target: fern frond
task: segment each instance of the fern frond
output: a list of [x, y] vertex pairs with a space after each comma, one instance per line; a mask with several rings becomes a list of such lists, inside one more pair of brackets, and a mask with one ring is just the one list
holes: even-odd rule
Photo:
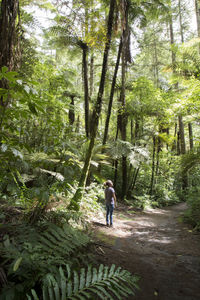
[[[103, 300], [108, 299], [113, 300], [118, 299], [120, 300], [128, 297], [128, 295], [133, 294], [135, 289], [137, 288], [137, 284], [138, 278], [125, 270], [121, 270], [121, 268], [116, 268], [114, 264], [110, 268], [102, 266], [101, 264], [98, 270], [94, 267], [89, 266], [86, 273], [85, 269], [81, 269], [80, 275], [75, 271], [73, 271], [73, 278], [69, 280], [65, 285], [63, 281], [67, 279], [66, 278], [61, 267], [59, 268], [58, 273], [56, 277], [51, 274], [47, 275], [44, 281], [43, 292], [43, 298], [47, 291], [44, 292], [44, 289], [48, 289], [48, 293], [50, 297], [50, 299], [55, 300], [78, 299], [83, 300], [92, 298], [95, 295]], [[46, 298], [41, 299], [46, 300]]]

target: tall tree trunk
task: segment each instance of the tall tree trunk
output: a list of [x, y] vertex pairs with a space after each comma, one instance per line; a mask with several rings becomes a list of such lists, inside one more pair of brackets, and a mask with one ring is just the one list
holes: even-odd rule
[[179, 0], [178, 4], [179, 10], [179, 20], [180, 28], [181, 42], [184, 43], [184, 37], [183, 26], [182, 19], [181, 4], [181, 0]]
[[131, 136], [131, 143], [134, 144], [134, 138], [133, 125], [133, 119], [131, 118], [130, 126]]
[[89, 97], [88, 80], [88, 47], [86, 44], [82, 43], [82, 48], [83, 60], [82, 58], [83, 64], [83, 70], [84, 92], [84, 96], [85, 114], [85, 128], [86, 136], [89, 137], [89, 102]]
[[109, 16], [108, 17], [107, 32], [106, 41], [103, 60], [102, 68], [101, 77], [97, 99], [93, 112], [92, 117], [92, 125], [90, 141], [89, 147], [87, 151], [84, 166], [81, 173], [81, 177], [80, 178], [78, 187], [74, 196], [71, 200], [70, 207], [74, 209], [79, 210], [79, 203], [82, 197], [82, 193], [86, 182], [90, 166], [91, 159], [94, 146], [97, 133], [98, 126], [100, 114], [101, 112], [102, 103], [102, 99], [104, 91], [106, 74], [107, 70], [108, 57], [111, 41], [113, 23], [116, 0], [110, 0]]
[[[19, 0], [2, 0], [0, 3], [0, 69], [5, 66], [9, 71], [16, 70], [19, 64], [20, 58], [20, 52], [19, 33], [18, 33], [20, 25], [20, 19]], [[10, 100], [9, 95], [6, 100], [0, 95], [0, 128], [2, 128], [5, 112], [7, 106]], [[4, 79], [0, 80], [0, 88], [7, 89], [9, 88], [8, 81]]]
[[151, 197], [152, 196], [154, 183], [155, 171], [155, 160], [156, 144], [156, 138], [157, 137], [153, 136], [153, 146], [152, 161], [152, 171], [151, 178], [150, 189], [149, 193]]
[[[117, 76], [118, 71], [119, 67], [120, 60], [122, 49], [122, 39], [121, 37], [118, 51], [117, 60], [115, 66], [115, 68], [113, 76], [111, 88], [109, 100], [108, 106], [108, 110], [107, 112], [105, 125], [104, 132], [103, 141], [102, 145], [104, 146], [106, 144], [108, 135], [109, 125], [111, 114], [112, 107], [114, 95], [115, 88]], [[99, 173], [101, 170], [101, 164], [99, 164], [98, 169]], [[102, 153], [104, 152], [104, 148], [102, 148]]]
[[70, 96], [71, 100], [69, 111], [69, 124], [72, 125], [74, 124], [75, 118], [75, 113], [74, 104], [74, 100], [75, 96], [73, 95]]
[[158, 53], [156, 39], [155, 30], [154, 33], [154, 81], [157, 88], [159, 85], [159, 78], [158, 63]]
[[194, 146], [193, 143], [193, 134], [192, 125], [189, 121], [188, 125], [189, 137], [190, 150], [192, 150]]
[[113, 76], [111, 88], [109, 100], [108, 109], [107, 113], [105, 126], [103, 140], [103, 145], [105, 145], [107, 140], [109, 125], [110, 120], [111, 112], [113, 101], [115, 87], [117, 76], [118, 71], [119, 67], [120, 60], [122, 49], [122, 37], [120, 40], [120, 44], [119, 44], [117, 60], [115, 66], [115, 68]]
[[155, 174], [157, 178], [159, 171], [160, 154], [162, 148], [161, 141], [159, 137], [157, 137], [157, 148], [156, 152], [157, 150], [156, 157], [156, 169]]
[[[185, 154], [186, 152], [185, 140], [184, 131], [184, 127], [182, 117], [180, 114], [178, 117], [179, 126], [179, 130], [180, 146], [180, 150], [181, 154]], [[174, 41], [173, 24], [172, 15], [171, 13], [170, 20], [170, 41], [172, 46], [174, 45]], [[184, 190], [187, 186], [187, 174], [183, 173], [182, 174], [182, 189]], [[175, 72], [175, 69], [176, 57], [174, 52], [172, 48], [172, 64], [173, 72]], [[176, 85], [176, 88], [178, 88], [178, 85]], [[183, 36], [182, 37], [183, 39]], [[177, 148], [178, 150], [178, 147]]]
[[186, 152], [185, 138], [184, 129], [183, 119], [181, 115], [178, 116], [179, 126], [180, 140], [180, 144], [181, 154], [185, 154]]
[[1, 5], [0, 10], [0, 69], [4, 66], [8, 67], [9, 71], [15, 69], [17, 57], [16, 52], [16, 46], [18, 38], [17, 35], [17, 16], [19, 20], [19, 0], [2, 0], [0, 4]]
[[197, 0], [195, 0], [195, 6], [196, 18], [197, 30], [197, 34], [199, 38], [200, 36], [200, 14], [199, 1]]
[[94, 57], [93, 53], [91, 53], [90, 62], [90, 90], [89, 95], [91, 100], [92, 94], [93, 96], [94, 86]]
[[[122, 49], [122, 78], [120, 98], [121, 106], [121, 124], [120, 129], [121, 133], [121, 137], [123, 141], [126, 141], [126, 132], [127, 120], [126, 107], [125, 90], [126, 78], [127, 56], [127, 50], [129, 46], [128, 44], [130, 35], [129, 34], [128, 21], [129, 1], [124, 0], [123, 2], [124, 18], [124, 25], [122, 37], [122, 44], [123, 42]], [[127, 189], [127, 160], [125, 156], [122, 156], [122, 201], [126, 195]]]

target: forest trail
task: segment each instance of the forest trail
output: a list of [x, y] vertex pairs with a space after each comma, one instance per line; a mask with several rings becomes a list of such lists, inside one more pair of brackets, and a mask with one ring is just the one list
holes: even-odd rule
[[98, 262], [109, 265], [113, 263], [126, 269], [140, 277], [139, 284], [140, 290], [136, 291], [136, 295], [124, 300], [200, 300], [200, 234], [193, 232], [184, 224], [180, 222], [181, 214], [186, 210], [186, 203], [182, 203], [168, 208], [160, 209], [148, 210], [144, 212], [135, 212], [119, 206], [114, 213], [114, 229], [104, 226], [105, 220], [101, 218], [95, 220], [94, 227], [95, 234], [98, 240], [96, 248], [96, 254]]

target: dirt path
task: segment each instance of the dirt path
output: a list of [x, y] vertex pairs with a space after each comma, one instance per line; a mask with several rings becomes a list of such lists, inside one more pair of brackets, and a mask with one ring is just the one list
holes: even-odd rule
[[98, 262], [106, 264], [114, 264], [119, 265], [133, 273], [139, 275], [140, 279], [139, 283], [140, 289], [135, 295], [126, 300], [187, 300], [200, 300], [200, 234], [194, 233], [185, 225], [179, 222], [179, 218], [186, 208], [185, 204], [179, 204], [169, 208], [151, 210], [141, 213], [127, 212], [124, 208], [119, 208], [115, 211], [114, 220], [114, 228], [107, 228], [104, 224], [104, 219], [97, 219], [94, 223], [94, 228], [98, 239], [102, 245], [96, 247]]

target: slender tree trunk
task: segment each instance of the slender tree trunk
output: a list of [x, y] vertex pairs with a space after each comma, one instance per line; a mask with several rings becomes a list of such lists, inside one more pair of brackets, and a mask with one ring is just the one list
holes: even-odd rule
[[83, 57], [82, 62], [83, 60], [83, 71], [84, 89], [84, 96], [85, 114], [85, 128], [86, 136], [89, 137], [89, 102], [89, 97], [88, 80], [88, 58], [87, 60], [88, 54], [88, 48], [86, 44], [82, 43], [82, 49]]
[[[116, 187], [118, 174], [118, 161], [117, 159], [115, 160], [113, 166], [114, 164], [114, 187]], [[119, 123], [117, 118], [117, 128], [116, 132], [115, 141], [117, 141], [119, 132]]]
[[136, 115], [135, 122], [135, 145], [140, 135], [140, 126], [138, 117]]
[[184, 38], [183, 25], [182, 20], [181, 5], [181, 0], [179, 0], [178, 4], [179, 10], [179, 20], [180, 28], [181, 42], [184, 43]]
[[149, 193], [151, 197], [152, 196], [154, 183], [155, 169], [155, 160], [156, 144], [156, 139], [154, 135], [153, 138], [153, 146], [152, 161], [152, 173], [151, 178], [150, 189]]
[[75, 118], [74, 102], [74, 100], [75, 96], [71, 95], [71, 101], [69, 111], [69, 124], [72, 125], [74, 124]]
[[94, 89], [94, 57], [93, 53], [91, 53], [90, 62], [90, 94], [89, 92], [90, 99], [92, 97]]
[[108, 20], [107, 31], [107, 35], [105, 47], [103, 60], [101, 77], [97, 99], [93, 112], [92, 117], [92, 124], [93, 126], [91, 130], [91, 134], [89, 147], [87, 151], [84, 166], [81, 173], [81, 177], [80, 178], [78, 187], [76, 192], [70, 203], [70, 208], [74, 209], [79, 210], [79, 203], [82, 197], [82, 193], [85, 187], [85, 185], [87, 178], [90, 166], [91, 159], [94, 146], [97, 133], [98, 126], [100, 114], [101, 112], [103, 92], [104, 92], [106, 74], [107, 70], [108, 57], [111, 41], [113, 23], [116, 0], [110, 0], [110, 6]]
[[[127, 53], [129, 37], [128, 19], [129, 1], [123, 1], [124, 8], [124, 27], [122, 37], [122, 44], [123, 42], [122, 49], [122, 84], [120, 96], [121, 108], [121, 124], [120, 129], [121, 133], [121, 137], [123, 141], [126, 141], [126, 132], [127, 120], [126, 107], [125, 90], [126, 78], [127, 58]], [[122, 201], [125, 196], [126, 196], [127, 190], [127, 160], [125, 156], [122, 156]]]
[[199, 1], [197, 0], [195, 0], [195, 6], [196, 18], [197, 30], [197, 34], [199, 38], [200, 36], [200, 14]]
[[180, 140], [180, 144], [181, 154], [185, 154], [186, 152], [185, 137], [184, 131], [184, 127], [183, 120], [181, 115], [179, 115], [178, 118], [179, 122], [179, 126]]
[[[184, 127], [182, 117], [180, 114], [178, 117], [179, 129], [180, 147], [180, 152], [181, 154], [185, 154], [186, 152], [185, 140], [184, 131]], [[172, 16], [171, 14], [170, 23], [170, 41], [172, 46], [174, 45], [174, 41], [173, 24]], [[187, 186], [187, 182], [188, 182], [187, 178], [187, 174], [186, 174], [182, 172], [182, 188], [184, 191]], [[176, 57], [174, 52], [172, 48], [172, 64], [173, 72], [175, 72], [175, 69]], [[176, 88], [178, 88], [178, 85], [176, 85]], [[177, 144], [179, 141], [178, 139]], [[177, 149], [178, 151], [178, 146]], [[183, 36], [182, 37], [183, 39]]]
[[105, 145], [107, 140], [109, 125], [111, 113], [112, 105], [113, 104], [114, 92], [116, 83], [117, 75], [119, 67], [120, 60], [122, 49], [122, 37], [120, 40], [120, 44], [119, 44], [117, 60], [115, 66], [115, 68], [113, 76], [111, 88], [109, 100], [107, 116], [106, 115], [106, 120], [104, 132], [103, 141], [103, 145]]
[[160, 154], [161, 150], [161, 141], [159, 137], [157, 139], [157, 146], [156, 161], [156, 171], [155, 172], [157, 178], [159, 171]]
[[130, 126], [131, 136], [131, 143], [134, 144], [134, 138], [133, 125], [133, 119], [131, 118]]
[[[108, 135], [109, 125], [111, 114], [112, 107], [114, 95], [115, 88], [117, 76], [118, 71], [119, 67], [120, 60], [122, 49], [122, 39], [121, 37], [118, 51], [117, 60], [115, 66], [115, 68], [113, 76], [111, 88], [109, 100], [108, 107], [108, 109], [106, 117], [105, 127], [104, 132], [103, 141], [102, 145], [104, 146], [106, 144]], [[98, 169], [99, 173], [101, 170], [101, 164], [99, 164]], [[104, 148], [102, 148], [102, 153], [104, 152]], [[118, 135], [118, 132], [117, 133]]]
[[157, 88], [159, 85], [159, 79], [158, 64], [158, 53], [157, 49], [156, 36], [154, 31], [154, 81], [156, 85]]
[[132, 184], [131, 189], [132, 190], [134, 190], [136, 183], [137, 178], [139, 173], [140, 167], [140, 165], [136, 170], [136, 171], [134, 175]]
[[194, 146], [193, 143], [193, 132], [192, 125], [193, 124], [189, 123], [188, 124], [189, 138], [190, 150], [192, 150]]

